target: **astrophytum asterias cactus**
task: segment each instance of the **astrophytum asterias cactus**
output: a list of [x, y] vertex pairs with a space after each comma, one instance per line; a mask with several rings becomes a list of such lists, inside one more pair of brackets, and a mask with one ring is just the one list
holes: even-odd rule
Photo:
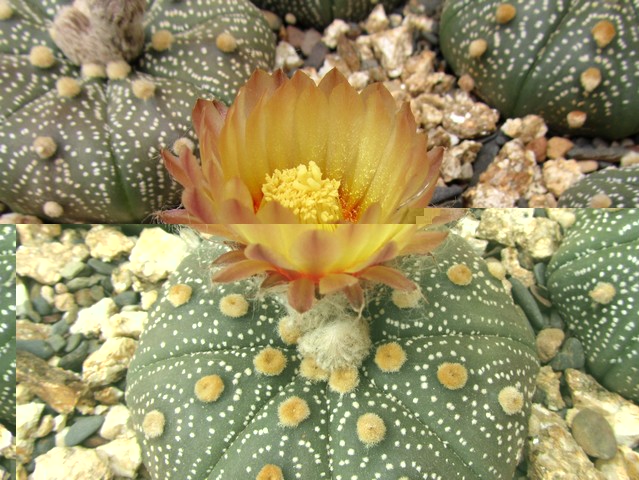
[[540, 114], [552, 129], [570, 134], [581, 134], [619, 138], [639, 132], [639, 28], [639, 0], [581, 1], [514, 0], [508, 3], [494, 0], [447, 0], [441, 20], [440, 39], [443, 54], [457, 75], [467, 74], [472, 78], [477, 94], [507, 117], [519, 117], [528, 114]]
[[565, 191], [560, 198], [558, 203], [560, 207], [578, 207], [582, 208], [591, 207], [601, 208], [614, 207], [626, 208], [639, 206], [639, 165], [620, 168], [612, 167], [590, 174]]
[[335, 19], [342, 19], [348, 21], [356, 21], [363, 20], [371, 11], [376, 4], [381, 3], [388, 10], [399, 4], [399, 0], [384, 0], [378, 1], [362, 0], [254, 0], [252, 2], [261, 8], [273, 11], [283, 16], [289, 15], [288, 20], [294, 19], [295, 23], [304, 26], [312, 26], [319, 29], [323, 29]]
[[[333, 322], [330, 310], [341, 311], [346, 302], [339, 296], [324, 296], [305, 316], [322, 306], [327, 314], [311, 335], [298, 331], [300, 316], [271, 296], [259, 295], [257, 282], [249, 280], [223, 285], [211, 284], [211, 261], [229, 248], [217, 240], [207, 241], [184, 261], [164, 287], [143, 334], [128, 373], [127, 399], [146, 465], [154, 479], [364, 479], [381, 478], [512, 479], [520, 449], [526, 437], [527, 420], [537, 367], [533, 334], [523, 314], [469, 246], [457, 236], [451, 236], [430, 256], [406, 256], [394, 265], [420, 287], [410, 293], [394, 291], [385, 286], [368, 289], [363, 315]], [[355, 356], [360, 368], [345, 367]], [[330, 365], [329, 358], [343, 363]], [[329, 352], [332, 345], [343, 350]]]
[[606, 210], [602, 209], [578, 209], [576, 222], [569, 230], [559, 249], [552, 258], [547, 270], [547, 286], [551, 294], [553, 307], [557, 309], [565, 320], [570, 332], [581, 341], [585, 351], [588, 370], [605, 387], [635, 401], [639, 400], [639, 209]]
[[155, 210], [179, 203], [179, 190], [166, 171], [159, 156], [159, 148], [175, 143], [175, 151], [189, 144], [190, 112], [198, 96], [214, 97], [228, 103], [256, 67], [270, 68], [274, 57], [275, 39], [260, 11], [248, 1], [198, 0], [148, 2], [147, 12], [141, 13], [147, 2], [139, 0], [77, 0], [71, 5], [65, 0], [0, 0], [0, 169], [0, 200], [18, 212], [32, 214], [59, 222], [69, 221], [121, 223], [136, 223], [148, 218]]
[[15, 344], [16, 334], [15, 311], [15, 262], [16, 236], [15, 225], [0, 225], [0, 232], [0, 420], [15, 424], [15, 375], [16, 363]]

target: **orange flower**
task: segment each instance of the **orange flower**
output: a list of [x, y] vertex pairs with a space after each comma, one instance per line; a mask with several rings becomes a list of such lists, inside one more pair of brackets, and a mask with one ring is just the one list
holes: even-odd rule
[[[365, 301], [360, 279], [375, 283], [383, 283], [400, 290], [412, 290], [416, 286], [398, 270], [385, 264], [399, 256], [410, 254], [423, 254], [431, 251], [445, 239], [446, 231], [425, 231], [419, 225], [395, 224], [380, 225], [364, 224], [316, 225], [286, 224], [235, 224], [223, 226], [224, 231], [216, 230], [239, 243], [239, 248], [222, 255], [213, 264], [222, 268], [213, 275], [213, 282], [231, 282], [259, 274], [266, 275], [261, 287], [268, 288], [280, 285], [286, 285], [289, 305], [300, 313], [311, 309], [317, 290], [321, 296], [342, 291], [356, 310], [360, 309]], [[452, 217], [447, 211], [435, 212], [431, 209], [429, 213], [428, 223], [444, 223]]]
[[407, 103], [397, 111], [394, 99], [382, 84], [372, 84], [358, 94], [337, 70], [330, 71], [318, 85], [300, 71], [290, 81], [281, 70], [271, 74], [258, 70], [239, 92], [233, 105], [228, 109], [218, 101], [198, 100], [193, 112], [194, 127], [199, 139], [201, 164], [189, 149], [182, 149], [179, 158], [167, 151], [162, 152], [165, 165], [177, 181], [184, 186], [182, 201], [184, 209], [161, 212], [158, 217], [166, 223], [209, 224], [273, 223], [414, 223], [416, 213], [427, 205], [435, 186], [442, 157], [441, 147], [428, 152], [426, 135], [416, 132], [416, 123]]

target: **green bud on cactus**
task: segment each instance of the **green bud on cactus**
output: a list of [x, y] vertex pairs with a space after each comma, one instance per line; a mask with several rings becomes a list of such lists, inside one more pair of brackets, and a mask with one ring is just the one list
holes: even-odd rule
[[636, 0], [592, 1], [572, 2], [568, 1], [524, 0], [505, 2], [490, 0], [447, 0], [441, 19], [440, 41], [443, 54], [457, 75], [467, 74], [473, 79], [476, 93], [507, 117], [520, 117], [530, 114], [540, 114], [551, 128], [563, 133], [620, 138], [639, 133], [639, 77], [636, 73], [639, 69], [639, 4]]
[[0, 420], [15, 424], [15, 411], [16, 399], [15, 395], [16, 375], [16, 357], [15, 348], [16, 332], [15, 313], [16, 291], [15, 268], [16, 234], [15, 225], [0, 225], [0, 232]]
[[0, 183], [0, 200], [15, 211], [39, 216], [58, 222], [115, 223], [136, 223], [149, 219], [153, 212], [179, 203], [179, 189], [163, 166], [159, 151], [182, 137], [190, 137], [190, 114], [197, 96], [214, 97], [228, 104], [256, 67], [270, 69], [274, 59], [274, 37], [260, 11], [247, 1], [195, 0], [149, 2], [147, 12], [142, 11], [147, 2], [116, 0], [75, 1], [72, 6], [65, 1], [12, 0], [0, 21], [0, 163], [3, 173]]
[[230, 249], [221, 240], [206, 241], [183, 262], [164, 287], [128, 371], [126, 396], [148, 471], [154, 479], [303, 478], [421, 478], [512, 479], [526, 435], [528, 415], [538, 367], [532, 331], [523, 314], [483, 262], [462, 239], [452, 235], [429, 256], [410, 255], [395, 261], [394, 266], [418, 285], [419, 289], [405, 292], [379, 286], [366, 288], [366, 304], [360, 317], [340, 294], [326, 295], [302, 315], [287, 307], [283, 297], [259, 293], [257, 282], [249, 280], [221, 285], [211, 283], [211, 262]]
[[550, 292], [553, 306], [560, 312], [571, 333], [581, 341], [585, 352], [588, 370], [603, 386], [635, 401], [639, 401], [639, 316], [637, 308], [639, 297], [639, 209], [606, 210], [602, 209], [578, 209], [576, 222], [568, 231], [566, 236], [547, 268], [547, 287]]

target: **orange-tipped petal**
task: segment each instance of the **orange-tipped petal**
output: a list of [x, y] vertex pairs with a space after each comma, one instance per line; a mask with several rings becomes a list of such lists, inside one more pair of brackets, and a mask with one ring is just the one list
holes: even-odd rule
[[234, 263], [224, 268], [212, 275], [212, 281], [219, 283], [226, 283], [244, 279], [263, 272], [270, 270], [271, 266], [267, 263], [253, 260], [246, 260]]
[[315, 296], [315, 285], [310, 279], [302, 277], [290, 283], [288, 291], [288, 302], [291, 307], [300, 313], [303, 313], [307, 311], [312, 307]]
[[358, 279], [350, 274], [330, 274], [320, 279], [319, 286], [319, 294], [326, 295], [339, 291], [358, 283]]
[[305, 274], [314, 275], [332, 271], [335, 264], [339, 261], [343, 254], [343, 248], [339, 243], [339, 237], [331, 231], [323, 230], [308, 230], [299, 234], [289, 254], [293, 264], [297, 265], [299, 270]]
[[296, 266], [289, 262], [286, 257], [286, 252], [278, 252], [263, 245], [254, 243], [247, 246], [244, 251], [246, 257], [253, 260], [269, 263], [279, 270], [296, 270]]
[[286, 284], [290, 281], [288, 278], [277, 272], [268, 272], [266, 277], [260, 285], [260, 289], [264, 290]]
[[407, 245], [400, 251], [399, 255], [418, 254], [426, 254], [431, 252], [441, 244], [445, 240], [448, 235], [448, 232], [429, 232], [425, 231], [423, 232], [417, 232]]
[[395, 269], [381, 265], [374, 265], [362, 271], [359, 275], [360, 277], [373, 282], [386, 284], [398, 290], [413, 290], [417, 287], [412, 281], [407, 278], [399, 271]]
[[357, 283], [347, 287], [343, 290], [350, 304], [355, 311], [361, 311], [364, 305], [364, 294], [361, 284]]
[[211, 264], [211, 265], [215, 266], [219, 266], [228, 265], [242, 261], [247, 259], [244, 253], [244, 249], [240, 250], [233, 250], [224, 253], [217, 257]]
[[199, 223], [203, 224], [212, 223], [211, 224], [220, 223], [219, 219], [216, 214], [214, 204], [208, 196], [206, 191], [203, 191], [192, 188], [188, 188], [183, 191], [182, 198], [182, 202], [186, 209], [194, 220], [190, 223]]

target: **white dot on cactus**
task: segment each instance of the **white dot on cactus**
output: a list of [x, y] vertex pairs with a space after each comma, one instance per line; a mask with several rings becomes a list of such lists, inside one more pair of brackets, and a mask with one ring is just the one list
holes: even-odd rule
[[589, 203], [590, 207], [595, 208], [609, 208], [612, 204], [612, 199], [607, 195], [603, 193], [597, 193], [591, 198]]
[[589, 296], [596, 302], [600, 304], [607, 304], [611, 302], [614, 298], [616, 294], [616, 289], [614, 285], [610, 283], [606, 282], [600, 282], [589, 292]]
[[418, 287], [412, 290], [398, 290], [394, 289], [391, 295], [391, 299], [395, 306], [402, 309], [416, 308], [423, 297], [422, 294], [421, 289]]
[[607, 20], [601, 20], [592, 28], [591, 32], [599, 48], [603, 48], [607, 46], [613, 40], [616, 35], [616, 29], [613, 23]]
[[378, 346], [376, 352], [375, 358], [374, 360], [377, 366], [384, 372], [395, 372], [399, 371], [405, 362], [407, 357], [403, 348], [396, 342], [392, 342]]
[[506, 278], [506, 274], [507, 272], [505, 267], [498, 259], [490, 257], [490, 258], [486, 259], [486, 263], [489, 273], [498, 280], [502, 280]]
[[173, 144], [172, 149], [178, 156], [182, 154], [182, 152], [186, 149], [192, 152], [194, 151], [195, 146], [194, 142], [190, 139], [186, 137], [179, 137]]
[[151, 44], [152, 48], [157, 51], [164, 51], [170, 48], [174, 41], [174, 36], [170, 31], [166, 30], [158, 30], [152, 35]]
[[281, 468], [273, 464], [267, 464], [260, 470], [256, 477], [256, 480], [284, 480], [283, 472], [282, 472]]
[[106, 73], [108, 78], [112, 80], [123, 80], [128, 76], [131, 71], [131, 66], [126, 62], [122, 60], [118, 61], [114, 61], [110, 62], [106, 65]]
[[289, 345], [293, 345], [297, 343], [301, 335], [301, 331], [294, 321], [292, 317], [288, 316], [284, 316], [278, 323], [278, 333], [281, 339], [285, 344]]
[[183, 284], [177, 284], [170, 287], [167, 293], [167, 299], [174, 307], [178, 307], [188, 302], [192, 295], [192, 289], [189, 285]]
[[140, 78], [133, 81], [131, 85], [133, 94], [138, 98], [143, 100], [147, 100], [155, 95], [155, 91], [156, 87], [155, 83], [147, 79]]
[[500, 405], [504, 412], [508, 415], [512, 415], [521, 411], [524, 405], [524, 397], [522, 393], [516, 388], [512, 386], [507, 386], [500, 391], [498, 395], [498, 400]]
[[497, 23], [501, 24], [505, 24], [509, 22], [515, 18], [517, 12], [516, 8], [511, 4], [507, 3], [503, 3], [497, 6], [495, 18]]
[[278, 408], [278, 417], [281, 425], [287, 427], [296, 427], [310, 416], [310, 409], [307, 402], [303, 399], [297, 396], [293, 396], [283, 401]]
[[287, 359], [283, 352], [272, 347], [266, 347], [255, 356], [253, 362], [257, 372], [269, 376], [273, 376], [281, 374], [285, 368], [287, 363]]
[[450, 390], [455, 390], [463, 388], [467, 382], [468, 376], [467, 369], [462, 365], [458, 363], [443, 362], [438, 368], [437, 373], [437, 377], [440, 383], [446, 388]]
[[32, 147], [35, 152], [40, 158], [44, 159], [52, 157], [55, 153], [57, 149], [57, 145], [55, 141], [52, 137], [46, 136], [37, 136], [34, 140]]
[[357, 423], [357, 434], [360, 441], [368, 446], [372, 446], [381, 442], [384, 438], [386, 434], [386, 427], [383, 419], [376, 414], [372, 413], [365, 413], [358, 418]]
[[43, 206], [43, 213], [47, 216], [51, 218], [57, 218], [61, 217], [64, 213], [64, 208], [58, 203], [54, 201], [46, 201]]
[[29, 57], [29, 62], [34, 66], [40, 68], [48, 68], [52, 67], [55, 63], [55, 57], [52, 50], [46, 46], [35, 46], [30, 50]]
[[313, 382], [324, 381], [328, 380], [329, 376], [329, 372], [319, 366], [313, 357], [308, 356], [303, 358], [300, 363], [299, 370], [300, 375], [304, 378]]
[[223, 381], [219, 375], [208, 375], [199, 379], [196, 383], [194, 388], [194, 392], [197, 398], [202, 402], [208, 403], [217, 401], [223, 392], [225, 387]]
[[143, 420], [142, 427], [144, 433], [147, 438], [152, 439], [160, 437], [163, 434], [165, 425], [165, 417], [163, 413], [157, 410], [152, 410], [146, 414]]
[[81, 86], [79, 82], [75, 79], [67, 76], [59, 77], [56, 82], [56, 86], [57, 92], [60, 97], [71, 98], [77, 96], [81, 90]]
[[225, 315], [229, 317], [236, 318], [242, 317], [248, 312], [249, 306], [248, 302], [243, 295], [239, 294], [230, 294], [221, 298], [219, 304], [220, 311]]
[[13, 9], [10, 3], [6, 0], [0, 0], [0, 20], [7, 20], [11, 18], [13, 14]]
[[472, 272], [469, 267], [464, 264], [455, 264], [448, 269], [447, 273], [448, 279], [453, 283], [460, 286], [465, 286], [471, 283], [472, 279]]
[[488, 47], [486, 40], [482, 39], [476, 39], [471, 42], [468, 49], [469, 56], [472, 58], [478, 58], [484, 55]]
[[359, 383], [359, 376], [358, 369], [353, 367], [349, 367], [345, 368], [341, 368], [330, 372], [328, 383], [330, 389], [337, 393], [344, 394], [353, 391]]
[[81, 65], [81, 73], [82, 77], [87, 78], [106, 78], [107, 75], [105, 66], [101, 64], [93, 63], [87, 63]]
[[233, 35], [227, 32], [223, 32], [217, 36], [216, 41], [216, 45], [219, 50], [225, 53], [232, 53], [238, 48], [237, 41]]
[[575, 110], [568, 113], [566, 118], [568, 126], [573, 129], [581, 128], [585, 123], [587, 119], [587, 114], [582, 111]]

